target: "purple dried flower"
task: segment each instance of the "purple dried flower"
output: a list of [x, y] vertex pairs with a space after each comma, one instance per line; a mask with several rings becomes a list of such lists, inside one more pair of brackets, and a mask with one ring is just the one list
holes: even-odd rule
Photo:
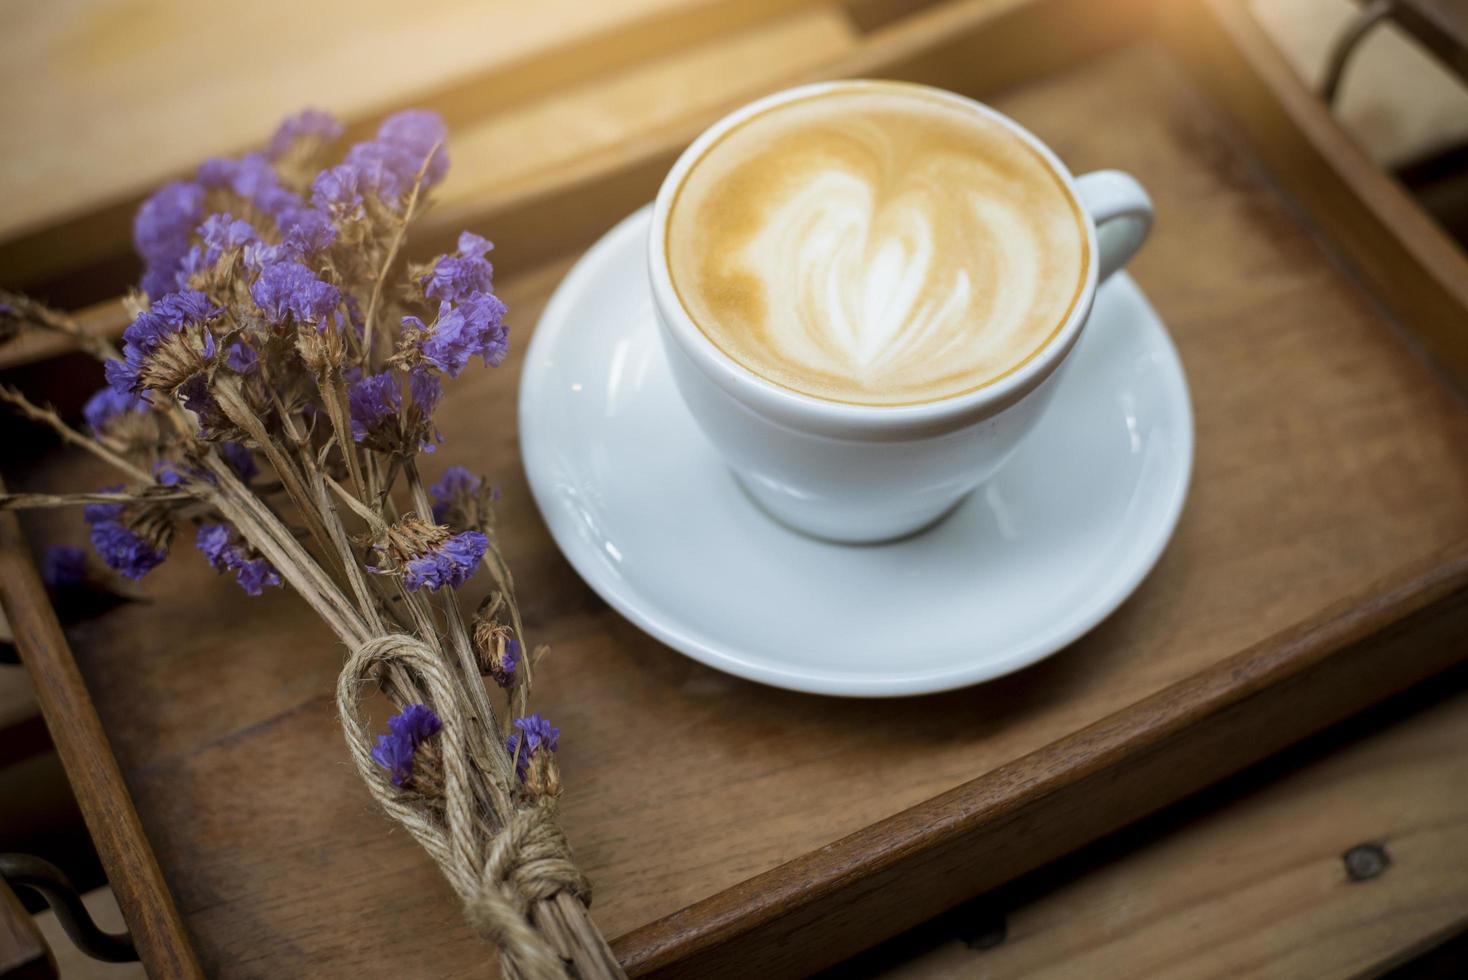
[[260, 596], [265, 587], [279, 587], [282, 583], [281, 577], [271, 564], [264, 558], [239, 561], [234, 567], [237, 583], [249, 596]]
[[374, 140], [357, 144], [350, 148], [341, 166], [332, 170], [325, 186], [320, 176], [313, 188], [313, 200], [331, 210], [333, 214], [353, 211], [361, 203], [359, 195], [371, 195], [390, 206], [395, 206], [411, 189], [426, 161], [423, 186], [430, 187], [440, 182], [447, 171], [448, 159], [442, 145], [447, 133], [442, 121], [436, 114], [417, 110], [409, 110], [395, 115], [384, 122]]
[[471, 332], [479, 339], [475, 351], [488, 366], [499, 366], [508, 354], [508, 329], [501, 323], [508, 308], [491, 293], [482, 293], [465, 299], [458, 307], [464, 311]]
[[150, 311], [167, 323], [176, 326], [185, 326], [190, 324], [206, 322], [218, 316], [220, 312], [203, 293], [191, 290], [183, 290], [166, 295], [151, 306]]
[[190, 236], [202, 217], [204, 196], [204, 189], [193, 182], [173, 182], [162, 187], [145, 201], [135, 217], [133, 231], [134, 245], [146, 264], [141, 288], [151, 297], [157, 299], [174, 288], [178, 266], [190, 249]]
[[355, 214], [362, 206], [361, 173], [358, 167], [348, 164], [340, 164], [319, 173], [313, 182], [311, 200], [313, 207], [335, 216]]
[[186, 471], [182, 470], [173, 462], [160, 460], [153, 465], [152, 471], [154, 478], [160, 486], [171, 487], [178, 487], [191, 477]]
[[410, 738], [393, 733], [386, 735], [379, 735], [371, 755], [372, 759], [388, 772], [390, 780], [394, 786], [401, 787], [412, 777], [412, 767], [415, 748]]
[[435, 713], [424, 704], [409, 704], [387, 722], [391, 733], [379, 736], [371, 757], [386, 770], [393, 784], [401, 787], [412, 777], [414, 756], [417, 749], [442, 729], [442, 723]]
[[520, 657], [520, 643], [518, 639], [510, 638], [507, 643], [501, 669], [506, 678], [502, 685], [508, 687], [518, 665]]
[[116, 391], [120, 394], [132, 394], [137, 386], [137, 374], [125, 361], [109, 360], [104, 363], [104, 376], [108, 387]]
[[324, 144], [333, 142], [342, 136], [343, 128], [340, 122], [332, 115], [324, 110], [307, 108], [292, 116], [286, 118], [277, 129], [270, 142], [266, 155], [270, 160], [276, 160], [287, 154], [299, 142], [309, 140]]
[[238, 159], [216, 158], [205, 161], [196, 173], [197, 182], [207, 189], [231, 192], [276, 220], [292, 210], [304, 206], [300, 198], [280, 185], [279, 179], [267, 156], [254, 152]]
[[280, 219], [279, 225], [284, 235], [280, 248], [284, 254], [298, 258], [314, 255], [329, 248], [335, 242], [336, 232], [330, 216], [314, 208], [299, 208]]
[[163, 296], [132, 323], [124, 333], [123, 362], [107, 362], [106, 373], [109, 384], [121, 392], [139, 392], [145, 388], [174, 389], [206, 367], [214, 359], [216, 348], [207, 324], [221, 313], [201, 292], [184, 290]]
[[434, 712], [424, 704], [409, 704], [403, 708], [401, 712], [388, 721], [389, 729], [398, 736], [408, 738], [414, 749], [442, 729], [442, 722]]
[[555, 753], [558, 748], [559, 729], [537, 713], [515, 720], [514, 725], [518, 732], [508, 736], [506, 743], [507, 752], [515, 760], [517, 772], [521, 780], [525, 779], [528, 767], [539, 752]]
[[105, 432], [111, 423], [119, 417], [130, 414], [146, 414], [151, 410], [147, 400], [140, 395], [127, 391], [119, 391], [109, 385], [98, 390], [83, 407], [83, 413], [89, 428], [94, 435], [99, 435]]
[[210, 189], [228, 189], [237, 166], [236, 161], [230, 158], [216, 157], [204, 160], [196, 170], [196, 179], [203, 188]]
[[232, 535], [229, 528], [221, 524], [208, 524], [200, 527], [196, 537], [196, 546], [204, 555], [211, 566], [219, 570], [227, 569], [226, 551], [230, 548]]
[[488, 668], [488, 673], [499, 686], [507, 690], [512, 686], [520, 657], [520, 642], [511, 636], [505, 640], [502, 647], [491, 651], [487, 662], [481, 658], [481, 668]]
[[448, 134], [441, 116], [429, 111], [410, 109], [395, 114], [384, 121], [377, 133], [377, 142], [401, 150], [412, 163], [409, 171], [403, 175], [410, 184], [425, 161], [429, 160], [425, 174], [424, 186], [432, 186], [442, 181], [450, 164], [444, 146]]
[[426, 422], [441, 402], [443, 394], [443, 385], [438, 376], [420, 366], [411, 370], [408, 376], [408, 386], [413, 405], [417, 408], [420, 418]]
[[443, 475], [430, 489], [430, 495], [433, 501], [433, 517], [436, 523], [445, 523], [446, 516], [453, 508], [463, 509], [468, 501], [477, 495], [483, 484], [482, 478], [460, 466], [450, 466]]
[[433, 591], [445, 588], [458, 588], [474, 574], [488, 546], [488, 536], [476, 531], [466, 531], [449, 537], [436, 547], [408, 561], [404, 569], [404, 585], [409, 591], [428, 590]]
[[304, 265], [295, 261], [283, 261], [265, 266], [250, 291], [253, 299], [271, 324], [280, 325], [293, 318], [297, 323], [314, 323], [321, 329], [340, 302], [340, 294], [336, 288], [318, 278]]
[[251, 596], [259, 596], [266, 586], [277, 587], [281, 585], [281, 577], [267, 560], [259, 556], [243, 542], [237, 539], [229, 527], [217, 524], [207, 524], [200, 527], [196, 540], [196, 546], [211, 566], [220, 572], [235, 572], [237, 583]]
[[457, 303], [477, 293], [488, 293], [492, 288], [492, 265], [483, 257], [494, 246], [482, 237], [466, 231], [460, 234], [457, 256], [440, 257], [429, 275], [420, 280], [428, 297]]
[[402, 197], [409, 191], [416, 176], [416, 167], [411, 159], [402, 151], [375, 141], [355, 144], [347, 153], [343, 166], [349, 167], [355, 172], [354, 183], [360, 195], [373, 197], [390, 206], [396, 206]]
[[[226, 213], [215, 213], [206, 218], [198, 230], [206, 249], [200, 261], [205, 268], [213, 267], [226, 252], [241, 250], [259, 240], [255, 230], [247, 221], [236, 219]], [[193, 264], [192, 251], [186, 265]]]
[[41, 576], [46, 585], [53, 589], [62, 589], [73, 588], [83, 584], [87, 577], [87, 556], [83, 549], [70, 546], [50, 546], [45, 553], [41, 565]]
[[491, 293], [476, 293], [458, 304], [441, 303], [437, 317], [431, 326], [425, 326], [419, 318], [413, 316], [403, 317], [402, 326], [409, 330], [423, 361], [452, 378], [458, 378], [472, 357], [479, 356], [490, 366], [498, 366], [508, 353], [507, 329], [501, 323], [507, 307]]
[[107, 565], [129, 579], [138, 580], [165, 560], [167, 552], [146, 541], [122, 523], [124, 508], [121, 503], [113, 504], [90, 504], [84, 510], [84, 518], [90, 526], [90, 534], [93, 547]]
[[205, 249], [200, 245], [192, 245], [178, 264], [173, 289], [187, 289], [192, 278], [205, 272], [212, 268], [212, 263], [208, 261]]
[[450, 466], [431, 488], [430, 493], [435, 502], [446, 503], [456, 497], [475, 495], [483, 484], [482, 478], [461, 466]]
[[228, 347], [226, 354], [225, 363], [232, 370], [239, 374], [246, 375], [254, 373], [258, 367], [258, 354], [252, 347], [240, 342], [235, 342]]
[[257, 474], [258, 469], [251, 451], [245, 446], [237, 442], [222, 442], [217, 445], [218, 452], [223, 460], [242, 482], [248, 482]]
[[402, 405], [401, 394], [398, 383], [391, 371], [358, 379], [350, 385], [348, 393], [350, 421], [354, 440], [359, 443], [373, 436], [391, 439]]

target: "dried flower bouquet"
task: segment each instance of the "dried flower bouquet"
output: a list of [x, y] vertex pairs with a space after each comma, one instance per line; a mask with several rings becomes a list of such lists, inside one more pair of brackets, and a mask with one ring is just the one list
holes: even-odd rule
[[[386, 120], [373, 140], [353, 145], [339, 164], [319, 169], [342, 129], [328, 114], [308, 110], [284, 122], [265, 152], [205, 162], [193, 180], [168, 184], [146, 201], [135, 219], [135, 243], [147, 266], [120, 352], [62, 314], [18, 295], [0, 294], [0, 340], [27, 330], [59, 333], [105, 362], [107, 385], [86, 404], [84, 431], [8, 388], [0, 396], [21, 413], [110, 464], [123, 482], [92, 494], [0, 496], [2, 507], [83, 505], [95, 551], [118, 573], [137, 580], [166, 559], [177, 531], [191, 527], [203, 559], [251, 595], [288, 582], [350, 649], [336, 695], [348, 748], [374, 798], [432, 855], [459, 896], [476, 931], [500, 948], [505, 974], [533, 978], [623, 975], [585, 910], [591, 893], [556, 824], [558, 729], [528, 710], [534, 666], [544, 651], [526, 644], [511, 575], [495, 540], [492, 493], [485, 480], [456, 466], [431, 488], [421, 480], [416, 459], [440, 442], [433, 420], [446, 380], [457, 378], [475, 360], [497, 367], [507, 354], [506, 307], [494, 294], [488, 241], [465, 232], [456, 252], [419, 267], [400, 258], [407, 230], [448, 168], [443, 122], [429, 112], [405, 111]], [[363, 697], [376, 687], [398, 710], [375, 740], [364, 718]], [[466, 615], [456, 591], [483, 565], [493, 587], [474, 615]]]

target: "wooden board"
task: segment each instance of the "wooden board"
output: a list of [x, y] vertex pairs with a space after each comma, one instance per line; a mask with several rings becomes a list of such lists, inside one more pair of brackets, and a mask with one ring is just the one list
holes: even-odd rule
[[[529, 5], [511, 0], [438, 0], [425, 4], [336, 0], [302, 5], [281, 0], [204, 8], [177, 0], [27, 0], [0, 11], [0, 78], [9, 97], [0, 100], [0, 182], [8, 205], [0, 222], [0, 267], [8, 284], [30, 288], [52, 285], [64, 273], [116, 279], [132, 267], [125, 259], [132, 210], [143, 196], [164, 180], [187, 174], [204, 156], [259, 147], [281, 117], [302, 107], [303, 99], [352, 119], [366, 120], [404, 104], [431, 104], [456, 124], [455, 142], [473, 129], [463, 123], [508, 111], [595, 74], [689, 48], [811, 4], [811, 0], [621, 0], [613, 5], [551, 0]], [[444, 192], [451, 195], [504, 166], [504, 157], [468, 155]], [[229, 57], [221, 57], [218, 39], [229, 38]]]
[[[1207, 810], [1192, 803], [1106, 845], [1107, 861], [1088, 853], [1005, 889], [841, 968], [838, 975], [910, 980], [1044, 976], [1120, 980], [1141, 976], [1163, 980], [1202, 980], [1264, 975], [1281, 980], [1328, 980], [1380, 975], [1468, 928], [1468, 755], [1468, 697], [1460, 670], [1455, 695], [1398, 720], [1348, 732], [1353, 742], [1331, 737], [1285, 769], [1271, 761], [1268, 782], [1251, 779], [1206, 795]], [[1371, 846], [1383, 849], [1387, 861], [1374, 878], [1365, 863], [1350, 872], [1346, 855], [1362, 860]]]
[[96, 849], [127, 915], [128, 927], [140, 955], [158, 975], [184, 978], [202, 976], [171, 894], [164, 881], [113, 751], [35, 568], [31, 565], [15, 513], [0, 514], [0, 571], [5, 611], [35, 686], [36, 694]]
[[[634, 972], [697, 975], [791, 974], [822, 965], [1144, 814], [1464, 656], [1468, 625], [1468, 416], [1263, 172], [1168, 50], [1147, 40], [1042, 77], [1018, 55], [1016, 25], [1067, 24], [1082, 5], [953, 3], [899, 22], [840, 66], [854, 73], [916, 77], [983, 95], [1040, 133], [1078, 170], [1117, 165], [1137, 173], [1158, 201], [1158, 232], [1134, 270], [1177, 340], [1193, 388], [1199, 436], [1194, 491], [1176, 539], [1151, 579], [1113, 618], [1062, 655], [1018, 676], [965, 692], [895, 703], [839, 702], [768, 690], [714, 673], [655, 644], [607, 610], [560, 559], [535, 513], [520, 471], [513, 423], [518, 355], [499, 371], [465, 376], [442, 410], [447, 447], [435, 461], [485, 469], [505, 490], [501, 519], [533, 631], [556, 649], [543, 674], [541, 707], [563, 726], [567, 833], [598, 888], [594, 914]], [[229, 975], [455, 975], [484, 962], [433, 867], [404, 835], [388, 833], [345, 761], [329, 695], [341, 653], [289, 596], [249, 601], [183, 554], [151, 578], [158, 602], [127, 607], [75, 629], [71, 641], [141, 817], [207, 972]], [[543, 263], [517, 267], [501, 237], [502, 287], [520, 339], [587, 234], [646, 200], [677, 141], [677, 133], [493, 210]], [[84, 461], [54, 455], [11, 475], [29, 488], [91, 485], [104, 479]], [[31, 524], [38, 539], [79, 539], [77, 524], [53, 515]]]

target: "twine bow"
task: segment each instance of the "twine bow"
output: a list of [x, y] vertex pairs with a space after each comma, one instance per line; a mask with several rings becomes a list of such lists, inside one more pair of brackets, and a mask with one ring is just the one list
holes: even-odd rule
[[[564, 960], [530, 921], [534, 905], [566, 892], [589, 904], [590, 884], [572, 861], [566, 839], [554, 820], [555, 800], [546, 796], [527, 803], [516, 794], [514, 766], [490, 719], [477, 717], [467, 693], [440, 656], [415, 636], [388, 633], [365, 641], [350, 656], [337, 684], [337, 703], [350, 752], [363, 779], [380, 805], [432, 856], [464, 904], [467, 917], [479, 934], [500, 947], [505, 973], [540, 980], [559, 980], [567, 974]], [[394, 787], [371, 756], [372, 738], [361, 719], [362, 694], [368, 681], [375, 681], [395, 704], [426, 703], [441, 719], [442, 798], [432, 797]]]

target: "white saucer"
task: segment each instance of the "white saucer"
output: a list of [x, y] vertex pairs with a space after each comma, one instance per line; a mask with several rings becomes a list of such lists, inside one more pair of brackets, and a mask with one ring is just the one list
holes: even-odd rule
[[583, 257], [552, 296], [529, 345], [520, 398], [520, 438], [531, 489], [557, 544], [584, 580], [621, 614], [660, 641], [714, 668], [778, 687], [832, 695], [893, 696], [935, 692], [983, 682], [1037, 662], [1077, 639], [1122, 604], [1152, 568], [1176, 526], [1189, 482], [1194, 439], [1190, 400], [1179, 358], [1163, 326], [1133, 281], [1122, 273], [1106, 284], [1047, 413], [1003, 471], [930, 531], [891, 544], [848, 547], [807, 538], [772, 521], [746, 497], [685, 410], [667, 369], [652, 313], [644, 254], [649, 212], [645, 207], [612, 230]]

